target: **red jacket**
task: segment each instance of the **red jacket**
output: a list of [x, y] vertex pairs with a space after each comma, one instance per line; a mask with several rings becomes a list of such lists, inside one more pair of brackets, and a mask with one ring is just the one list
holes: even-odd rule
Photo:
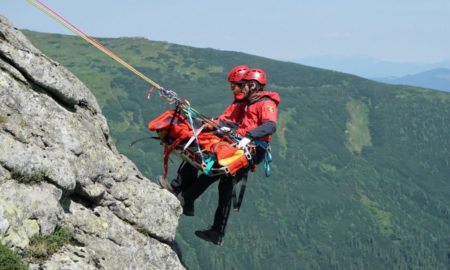
[[245, 108], [248, 102], [239, 100], [236, 100], [228, 106], [223, 113], [216, 119], [222, 122], [232, 123], [236, 123], [237, 124], [241, 122], [244, 117], [245, 113]]
[[[237, 132], [239, 135], [248, 137], [269, 142], [271, 139], [272, 135], [275, 131], [275, 125], [277, 121], [278, 115], [278, 105], [280, 101], [280, 97], [278, 93], [269, 91], [264, 91], [259, 94], [258, 99], [247, 104], [243, 118], [238, 127]], [[269, 129], [261, 127], [263, 124], [270, 127]], [[270, 125], [266, 125], [269, 122], [270, 122]]]

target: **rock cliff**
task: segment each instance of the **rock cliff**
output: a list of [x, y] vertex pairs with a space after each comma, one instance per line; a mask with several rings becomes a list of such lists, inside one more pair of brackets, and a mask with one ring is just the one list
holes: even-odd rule
[[45, 56], [32, 45], [21, 32], [10, 25], [6, 18], [0, 16], [0, 242], [19, 253], [26, 251], [32, 237], [36, 235], [49, 235], [58, 227], [69, 227], [74, 233], [74, 240], [41, 263], [30, 264], [30, 269], [184, 269], [174, 247], [174, 240], [179, 217], [182, 210], [176, 198], [144, 177], [132, 162], [118, 152], [111, 140], [107, 123], [95, 98], [88, 88], [63, 66]]

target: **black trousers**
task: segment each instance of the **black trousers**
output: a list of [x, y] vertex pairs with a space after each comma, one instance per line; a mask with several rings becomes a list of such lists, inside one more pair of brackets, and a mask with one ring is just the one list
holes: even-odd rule
[[213, 177], [203, 174], [199, 174], [199, 170], [187, 162], [183, 162], [178, 169], [177, 176], [173, 181], [172, 179], [171, 185], [175, 193], [179, 193], [181, 192], [184, 198], [185, 204], [189, 206], [193, 206], [194, 202], [200, 195], [204, 193], [209, 186], [222, 177], [218, 176]]
[[202, 174], [185, 190], [182, 190], [183, 197], [186, 205], [192, 207], [196, 199], [212, 184], [217, 181], [219, 181], [218, 188], [218, 205], [215, 212], [213, 226], [212, 224], [212, 229], [218, 232], [222, 235], [224, 235], [230, 212], [232, 205], [234, 184], [239, 182], [245, 176], [246, 178], [249, 168], [240, 169], [234, 176], [217, 176], [213, 177]]
[[172, 180], [171, 185], [174, 191], [174, 193], [178, 194], [189, 189], [193, 183], [197, 181], [198, 177], [198, 169], [193, 166], [187, 162], [183, 161], [180, 165], [178, 169], [176, 178]]
[[235, 176], [229, 176], [220, 178], [218, 186], [218, 205], [214, 217], [214, 222], [212, 226], [212, 229], [218, 232], [223, 236], [225, 235], [225, 231], [232, 205], [233, 197], [233, 189], [236, 188], [236, 184], [241, 181], [243, 177], [247, 177], [249, 168], [245, 168], [238, 171]]
[[[215, 176], [213, 177], [202, 174], [198, 175], [198, 169], [186, 162], [179, 167], [177, 178], [172, 181], [172, 186], [175, 192], [182, 192], [186, 206], [193, 206], [195, 201], [210, 185], [219, 180], [218, 189], [218, 205], [215, 212], [212, 229], [224, 235], [230, 212], [232, 206], [233, 194], [233, 189], [235, 188], [235, 184], [239, 183], [243, 178], [248, 176], [249, 168], [244, 168], [240, 170], [233, 176]], [[261, 162], [264, 158], [265, 150], [258, 147], [254, 159], [254, 163], [257, 164]]]

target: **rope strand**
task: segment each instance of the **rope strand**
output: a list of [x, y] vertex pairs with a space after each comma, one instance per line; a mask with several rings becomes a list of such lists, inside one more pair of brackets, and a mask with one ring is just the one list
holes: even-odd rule
[[82, 31], [48, 6], [40, 0], [26, 0], [32, 5], [43, 12], [75, 34], [79, 36], [92, 45], [129, 70], [150, 84], [155, 88], [159, 90], [159, 95], [171, 104], [175, 104], [176, 106], [180, 106], [185, 113], [195, 113], [196, 117], [201, 118], [206, 123], [218, 129], [221, 127], [215, 123], [215, 122], [199, 112], [194, 108], [185, 100], [180, 99], [175, 91], [164, 88], [154, 81], [143, 74], [102, 44], [97, 40]]
[[105, 46], [95, 39], [86, 34], [75, 26], [69, 22], [56, 12], [54, 11], [44, 3], [39, 0], [26, 0], [31, 4], [55, 20], [61, 24], [69, 30], [79, 36], [92, 45], [110, 57], [114, 60], [119, 63], [144, 80], [152, 85], [159, 90], [163, 89], [161, 86], [143, 74], [117, 55], [107, 48]]

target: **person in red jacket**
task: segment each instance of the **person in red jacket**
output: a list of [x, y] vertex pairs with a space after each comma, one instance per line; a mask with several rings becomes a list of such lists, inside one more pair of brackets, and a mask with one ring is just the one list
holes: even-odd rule
[[[236, 131], [242, 138], [237, 146], [243, 150], [251, 143], [257, 143], [256, 152], [253, 157], [253, 165], [262, 162], [267, 151], [268, 144], [276, 130], [276, 124], [278, 116], [278, 106], [280, 99], [278, 93], [264, 90], [267, 81], [265, 72], [263, 70], [254, 68], [247, 71], [244, 75], [241, 81], [237, 83], [241, 85], [241, 94], [246, 104], [243, 117], [239, 121]], [[202, 239], [213, 243], [217, 245], [222, 245], [224, 239], [225, 231], [232, 204], [233, 196], [233, 191], [235, 184], [247, 177], [250, 166], [239, 170], [234, 176], [225, 176], [218, 178], [206, 177], [201, 181], [197, 181], [187, 190], [181, 193], [185, 204], [190, 204], [204, 192], [210, 184], [220, 179], [218, 187], [219, 195], [217, 208], [215, 212], [214, 219], [212, 226], [208, 229], [195, 231], [196, 236]]]
[[239, 148], [243, 148], [250, 141], [256, 139], [261, 141], [270, 142], [272, 134], [276, 131], [276, 124], [278, 116], [278, 105], [280, 101], [279, 94], [275, 92], [265, 91], [264, 87], [266, 83], [266, 76], [264, 71], [260, 69], [251, 69], [245, 74], [243, 78], [245, 86], [242, 91], [247, 98], [247, 103], [246, 112], [243, 119], [237, 129], [237, 133], [244, 137], [239, 144]]
[[[242, 84], [238, 84], [243, 78], [244, 74], [249, 70], [249, 67], [245, 65], [240, 65], [233, 68], [228, 75], [228, 82], [230, 83], [230, 87], [234, 97], [233, 101], [214, 122], [220, 126], [229, 129], [236, 129], [244, 117], [246, 104], [246, 98], [241, 90]], [[208, 176], [204, 175], [198, 175], [198, 169], [187, 162], [183, 162], [179, 167], [177, 173], [177, 177], [170, 182], [162, 176], [158, 176], [158, 181], [160, 186], [179, 196], [180, 201], [183, 201], [182, 192], [190, 188], [195, 181], [206, 181], [202, 179]], [[194, 205], [193, 201], [186, 201], [183, 206], [183, 213], [187, 216], [194, 216]]]

